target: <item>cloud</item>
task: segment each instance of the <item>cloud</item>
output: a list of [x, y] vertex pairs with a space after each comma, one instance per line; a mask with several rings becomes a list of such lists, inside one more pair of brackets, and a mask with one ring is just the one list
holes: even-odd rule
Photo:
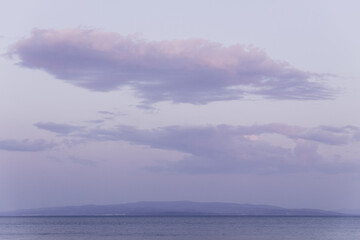
[[106, 121], [103, 119], [98, 119], [94, 120], [88, 120], [84, 122], [96, 124], [103, 123]]
[[97, 165], [97, 163], [95, 161], [87, 159], [74, 156], [69, 156], [69, 159], [73, 162], [77, 164], [79, 164], [85, 166], [91, 166], [93, 167]]
[[30, 140], [26, 139], [22, 140], [15, 140], [11, 139], [9, 140], [0, 140], [0, 150], [12, 151], [35, 152], [47, 150], [51, 149], [56, 146], [56, 144], [51, 142], [48, 142], [42, 139], [34, 140]]
[[36, 126], [38, 128], [49, 131], [61, 134], [66, 135], [76, 131], [82, 130], [85, 127], [65, 124], [60, 124], [49, 122], [45, 123], [39, 122], [40, 123], [35, 123], [34, 126]]
[[[143, 130], [128, 126], [120, 126], [109, 129], [95, 129], [82, 133], [81, 137], [98, 141], [124, 141], [134, 144], [148, 146], [152, 148], [176, 151], [184, 154], [183, 159], [176, 161], [163, 161], [160, 165], [148, 167], [153, 170], [187, 173], [259, 173], [263, 174], [287, 172], [308, 171], [316, 171], [330, 173], [335, 173], [343, 171], [351, 171], [358, 168], [354, 163], [348, 162], [337, 155], [329, 156], [323, 156], [319, 151], [319, 145], [342, 145], [357, 141], [354, 137], [360, 132], [354, 127], [333, 128], [329, 127], [305, 128], [283, 124], [269, 124], [265, 125], [241, 126], [217, 125], [219, 126], [188, 127], [173, 126], [147, 130]], [[285, 137], [293, 146], [277, 144], [264, 138], [265, 134], [279, 135]]]
[[117, 115], [113, 112], [107, 111], [98, 111], [99, 114], [108, 115], [112, 116], [116, 116]]
[[24, 67], [44, 70], [57, 78], [74, 85], [94, 91], [111, 91], [127, 87], [132, 88], [137, 96], [142, 99], [143, 106], [160, 101], [167, 101], [178, 103], [204, 104], [214, 101], [236, 100], [241, 99], [249, 95], [257, 95], [265, 98], [280, 99], [316, 100], [332, 98], [334, 93], [321, 83], [330, 75], [304, 71], [291, 67], [288, 63], [273, 60], [265, 52], [254, 47], [235, 45], [227, 47], [220, 44], [200, 39], [161, 41], [147, 41], [134, 35], [124, 36], [114, 33], [109, 33], [92, 30], [77, 29], [55, 30], [44, 30], [34, 29], [30, 37], [18, 41], [9, 51], [9, 55], [17, 55], [20, 60], [19, 64]]
[[353, 141], [358, 141], [357, 137], [360, 133], [360, 129], [357, 129], [359, 128], [351, 126], [340, 127], [319, 126], [321, 127], [311, 129], [309, 130], [305, 133], [298, 137], [301, 137], [310, 140], [319, 142], [330, 145], [344, 145], [349, 143]]

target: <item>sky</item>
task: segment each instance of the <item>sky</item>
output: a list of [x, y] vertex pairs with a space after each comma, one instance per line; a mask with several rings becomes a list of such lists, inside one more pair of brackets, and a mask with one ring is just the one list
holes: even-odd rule
[[235, 0], [215, 1], [125, 1], [75, 1], [15, 0], [10, 2], [0, 0], [7, 7], [0, 8], [0, 133], [0, 211], [17, 209], [92, 204], [111, 204], [141, 201], [174, 201], [178, 200], [270, 204], [289, 208], [360, 209], [360, 113], [357, 108], [360, 89], [360, 34], [357, 30], [360, 3], [354, 0], [336, 1]]

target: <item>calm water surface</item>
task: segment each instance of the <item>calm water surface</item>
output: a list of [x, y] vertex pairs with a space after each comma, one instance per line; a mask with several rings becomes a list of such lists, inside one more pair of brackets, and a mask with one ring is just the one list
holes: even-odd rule
[[112, 240], [116, 239], [123, 240], [204, 240], [353, 240], [360, 239], [360, 217], [355, 217], [0, 217], [0, 240], [7, 240], [93, 240], [97, 239]]

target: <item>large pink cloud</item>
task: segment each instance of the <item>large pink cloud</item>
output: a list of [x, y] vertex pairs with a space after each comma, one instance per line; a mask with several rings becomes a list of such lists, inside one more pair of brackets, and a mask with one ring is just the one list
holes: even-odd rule
[[263, 51], [256, 48], [237, 45], [226, 47], [220, 44], [200, 39], [161, 41], [149, 41], [133, 36], [124, 36], [114, 33], [109, 33], [92, 30], [77, 29], [57, 30], [36, 30], [32, 32], [31, 36], [18, 41], [9, 51], [9, 55], [17, 55], [20, 60], [19, 64], [25, 67], [44, 70], [57, 78], [83, 88], [95, 91], [112, 91], [126, 86], [131, 87], [142, 100], [145, 105], [160, 101], [183, 102], [201, 104], [216, 101], [240, 99], [249, 94], [262, 96], [266, 98], [283, 99], [323, 99], [332, 97], [333, 92], [320, 83], [329, 75], [307, 72], [294, 68], [285, 62], [276, 61], [271, 58]]

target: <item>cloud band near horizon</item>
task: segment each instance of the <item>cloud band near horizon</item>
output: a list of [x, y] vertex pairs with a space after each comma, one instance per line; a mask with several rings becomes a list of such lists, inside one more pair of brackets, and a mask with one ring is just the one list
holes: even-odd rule
[[9, 55], [16, 55], [20, 60], [19, 65], [29, 68], [40, 69], [70, 84], [93, 91], [113, 91], [126, 87], [130, 87], [145, 105], [163, 101], [178, 103], [204, 104], [215, 101], [236, 100], [252, 95], [281, 100], [293, 99], [302, 100], [316, 100], [333, 98], [335, 93], [322, 83], [330, 75], [304, 71], [292, 67], [287, 63], [274, 60], [263, 51], [256, 48], [237, 45], [226, 47], [220, 44], [200, 39], [161, 41], [147, 41], [136, 36], [125, 36], [115, 33], [109, 33], [92, 30], [77, 29], [57, 30], [41, 30], [35, 29], [30, 36], [15, 43], [9, 51]]
[[[323, 126], [308, 128], [283, 124], [274, 123], [263, 125], [241, 126], [222, 125], [212, 126], [193, 126], [189, 127], [173, 126], [151, 129], [144, 129], [123, 125], [111, 128], [73, 128], [73, 132], [69, 136], [80, 140], [81, 144], [88, 142], [104, 142], [108, 141], [119, 142], [126, 142], [131, 144], [147, 146], [151, 148], [177, 152], [183, 155], [181, 159], [176, 161], [160, 161], [158, 165], [149, 166], [150, 170], [191, 174], [206, 173], [232, 173], [265, 174], [312, 171], [327, 173], [338, 173], [358, 170], [357, 156], [348, 157], [341, 154], [343, 147], [360, 142], [360, 129], [354, 126], [335, 127]], [[324, 147], [338, 148], [339, 154], [335, 153], [329, 154], [320, 149]], [[40, 128], [52, 132], [51, 125], [57, 129], [57, 124], [49, 124], [47, 129], [43, 128], [38, 124], [34, 125]], [[282, 138], [280, 142], [275, 139], [277, 136]]]

